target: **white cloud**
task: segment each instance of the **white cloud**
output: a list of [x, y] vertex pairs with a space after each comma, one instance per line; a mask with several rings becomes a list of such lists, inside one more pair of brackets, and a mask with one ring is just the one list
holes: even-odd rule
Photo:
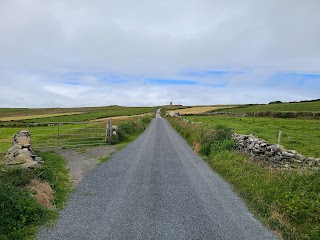
[[[320, 39], [319, 16], [320, 0], [276, 0], [261, 1], [249, 0], [240, 1], [196, 0], [166, 0], [162, 1], [148, 0], [128, 1], [94, 0], [90, 1], [78, 0], [61, 0], [53, 1], [31, 0], [2, 0], [0, 4], [0, 67], [1, 99], [0, 106], [60, 106], [117, 104], [130, 105], [148, 104], [155, 105], [175, 101], [187, 104], [201, 104], [243, 102], [265, 102], [282, 97], [289, 100], [297, 100], [317, 98], [316, 89], [292, 87], [279, 92], [268, 89], [264, 84], [276, 72], [295, 72], [320, 73]], [[227, 77], [228, 82], [226, 90], [192, 86], [160, 86], [145, 84], [143, 78], [154, 78], [185, 79], [183, 72], [189, 69], [202, 71], [217, 69], [245, 69], [246, 74]], [[108, 85], [92, 73], [104, 73], [121, 78], [125, 78], [126, 82]], [[72, 79], [77, 85], [63, 84], [66, 80], [62, 76], [76, 72], [89, 73]], [[205, 78], [192, 77], [193, 80], [209, 83], [218, 83], [222, 81], [218, 76]], [[26, 86], [22, 87], [22, 82], [32, 83], [32, 87]], [[20, 97], [13, 101], [14, 94]]]

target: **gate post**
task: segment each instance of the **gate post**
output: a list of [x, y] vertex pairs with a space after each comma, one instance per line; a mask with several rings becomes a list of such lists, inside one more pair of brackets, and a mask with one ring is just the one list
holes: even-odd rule
[[278, 138], [278, 144], [281, 145], [282, 141], [282, 131], [279, 131]]
[[112, 118], [109, 118], [108, 131], [108, 143], [111, 144], [112, 130]]

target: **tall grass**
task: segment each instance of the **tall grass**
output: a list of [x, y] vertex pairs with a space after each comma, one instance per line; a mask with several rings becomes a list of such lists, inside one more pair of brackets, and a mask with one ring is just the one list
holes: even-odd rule
[[68, 194], [71, 190], [70, 183], [68, 177], [68, 169], [67, 171], [65, 160], [55, 153], [49, 152], [38, 154], [44, 159], [45, 163], [42, 167], [34, 169], [14, 168], [6, 168], [0, 165], [0, 239], [24, 239], [31, 238], [35, 233], [38, 226], [47, 221], [56, 217], [57, 215], [56, 211], [49, 210], [39, 205], [34, 198], [31, 197], [31, 193], [27, 186], [31, 181], [33, 179], [45, 180], [48, 181], [55, 192], [55, 197], [54, 202], [57, 207], [61, 208]]
[[320, 178], [319, 171], [309, 171], [301, 169], [283, 170], [267, 168], [252, 161], [248, 156], [240, 155], [233, 150], [233, 143], [230, 137], [230, 130], [228, 127], [219, 125], [189, 124], [177, 118], [168, 118], [171, 124], [207, 162], [209, 165], [225, 179], [232, 184], [233, 188], [245, 201], [253, 213], [265, 224], [279, 236], [284, 239], [320, 239]]
[[146, 115], [136, 120], [128, 120], [119, 124], [118, 126], [117, 135], [114, 135], [111, 140], [111, 143], [114, 144], [125, 141], [131, 140], [131, 139], [136, 137], [145, 130], [145, 129], [151, 121], [152, 120], [152, 116], [150, 115]]

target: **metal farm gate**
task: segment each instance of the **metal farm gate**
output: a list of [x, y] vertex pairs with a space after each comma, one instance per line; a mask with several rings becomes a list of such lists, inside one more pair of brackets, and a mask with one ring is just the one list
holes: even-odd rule
[[107, 143], [111, 132], [112, 134], [111, 118], [108, 123], [102, 122], [63, 122], [41, 123], [32, 123], [28, 124], [28, 130], [30, 131], [32, 140], [32, 145], [34, 149], [38, 149], [55, 148], [59, 147], [64, 148], [74, 147], [91, 146], [96, 146], [101, 145]]

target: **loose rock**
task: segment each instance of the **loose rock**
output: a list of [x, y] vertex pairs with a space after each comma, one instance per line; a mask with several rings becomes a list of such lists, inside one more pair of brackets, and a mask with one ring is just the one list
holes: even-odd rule
[[29, 131], [25, 130], [22, 130], [15, 134], [13, 138], [12, 145], [8, 150], [8, 151], [5, 156], [5, 164], [8, 165], [19, 165], [26, 168], [33, 168], [37, 166], [42, 163], [43, 163], [42, 158], [35, 155], [31, 145], [31, 136]]

